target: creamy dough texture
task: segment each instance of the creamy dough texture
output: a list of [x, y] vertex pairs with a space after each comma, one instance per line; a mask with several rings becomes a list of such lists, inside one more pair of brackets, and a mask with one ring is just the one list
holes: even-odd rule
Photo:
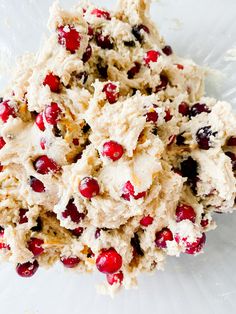
[[12, 82], [4, 93], [0, 105], [0, 204], [1, 258], [15, 263], [18, 274], [24, 277], [32, 276], [40, 266], [48, 267], [59, 261], [65, 266], [79, 272], [102, 271], [106, 282], [99, 288], [103, 291], [112, 293], [122, 287], [129, 288], [135, 285], [139, 273], [162, 269], [167, 255], [196, 254], [202, 252], [206, 239], [205, 232], [215, 228], [215, 223], [212, 217], [213, 212], [231, 212], [235, 207], [236, 185], [235, 177], [236, 163], [236, 119], [229, 103], [204, 97], [204, 71], [192, 61], [178, 57], [160, 35], [149, 17], [149, 0], [120, 0], [117, 10], [110, 12], [83, 1], [70, 11], [65, 11], [56, 2], [51, 9], [49, 23], [51, 35], [37, 55], [26, 55], [19, 65]]

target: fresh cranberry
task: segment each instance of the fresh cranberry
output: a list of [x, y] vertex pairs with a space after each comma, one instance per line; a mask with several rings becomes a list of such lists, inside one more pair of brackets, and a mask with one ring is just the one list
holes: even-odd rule
[[79, 146], [79, 139], [78, 138], [74, 138], [73, 140], [73, 144], [76, 146]]
[[28, 218], [27, 218], [26, 214], [28, 211], [28, 209], [24, 209], [22, 207], [19, 211], [19, 224], [23, 224], [28, 222]]
[[109, 50], [113, 49], [113, 43], [112, 43], [109, 35], [104, 36], [102, 33], [96, 33], [95, 36], [96, 43], [100, 48], [105, 49], [109, 49]]
[[101, 229], [99, 228], [97, 228], [95, 232], [95, 239], [99, 238], [101, 234]]
[[0, 117], [5, 124], [8, 120], [10, 116], [15, 117], [16, 117], [15, 109], [9, 105], [9, 101], [5, 101], [0, 103]]
[[38, 179], [32, 176], [30, 178], [30, 185], [33, 191], [39, 193], [45, 192], [45, 187], [43, 183]]
[[190, 117], [194, 117], [204, 112], [209, 113], [211, 112], [209, 108], [206, 105], [206, 104], [197, 103], [193, 105], [190, 109], [189, 115]]
[[166, 89], [169, 82], [169, 80], [166, 75], [161, 74], [160, 77], [160, 83], [156, 88], [155, 92], [157, 93]]
[[165, 112], [165, 118], [164, 118], [166, 122], [170, 121], [171, 120], [173, 116], [171, 114], [170, 109], [166, 109]]
[[157, 122], [158, 118], [158, 114], [157, 112], [153, 110], [153, 111], [146, 113], [146, 122], [153, 122], [153, 123]]
[[42, 155], [35, 160], [34, 165], [36, 171], [41, 174], [47, 174], [51, 172], [54, 173], [59, 171], [60, 169], [60, 168], [56, 163], [55, 161], [54, 161], [50, 158], [45, 155]]
[[2, 149], [5, 145], [6, 143], [3, 137], [0, 137], [0, 149]]
[[91, 13], [92, 15], [96, 15], [96, 17], [101, 18], [103, 18], [107, 20], [111, 20], [111, 17], [109, 12], [99, 9], [96, 8], [92, 10]]
[[105, 143], [104, 142], [103, 148], [102, 155], [107, 157], [111, 159], [112, 161], [116, 161], [120, 159], [122, 156], [124, 152], [122, 145], [114, 141], [110, 141]]
[[46, 149], [46, 139], [45, 138], [41, 138], [40, 143], [40, 145], [43, 151], [44, 150]]
[[144, 33], [145, 33], [149, 34], [150, 32], [147, 26], [143, 25], [144, 24], [140, 24], [138, 25], [134, 25], [132, 28], [132, 33], [138, 42], [139, 41], [141, 43], [143, 42], [144, 36], [143, 37]]
[[61, 261], [66, 268], [73, 268], [77, 267], [77, 266], [80, 262], [80, 261], [79, 257], [75, 256], [66, 257], [64, 256], [60, 258]]
[[82, 57], [82, 61], [85, 63], [91, 58], [92, 54], [92, 49], [91, 45], [88, 45]]
[[179, 70], [183, 70], [184, 68], [184, 66], [180, 64], [176, 64], [176, 65]]
[[94, 197], [99, 194], [100, 189], [98, 184], [97, 180], [91, 177], [86, 177], [82, 179], [79, 184], [79, 190], [82, 196], [86, 198], [90, 199], [93, 197]]
[[234, 171], [236, 170], [236, 155], [234, 153], [230, 152], [225, 152], [225, 153], [231, 160], [233, 172]]
[[118, 89], [116, 85], [112, 83], [108, 83], [104, 85], [103, 91], [105, 94], [107, 99], [110, 104], [115, 104], [113, 103], [117, 102], [118, 98], [119, 98], [119, 94]]
[[33, 262], [27, 262], [22, 264], [18, 264], [16, 268], [16, 270], [19, 276], [27, 278], [28, 277], [30, 277], [34, 275], [38, 269], [39, 265], [37, 261], [36, 260], [32, 263]]
[[42, 132], [43, 130], [44, 132], [45, 128], [43, 117], [43, 113], [39, 113], [36, 118], [35, 122], [38, 127]]
[[139, 73], [141, 66], [141, 64], [137, 62], [135, 62], [135, 64], [127, 73], [129, 79], [135, 78], [133, 77], [138, 73]]
[[124, 276], [123, 277], [123, 273], [121, 270], [120, 272], [113, 274], [108, 274], [106, 275], [107, 279], [107, 282], [111, 285], [119, 283], [120, 284], [122, 283]]
[[154, 219], [154, 218], [148, 215], [148, 216], [143, 217], [140, 221], [140, 224], [145, 227], [146, 227], [152, 224]]
[[3, 237], [4, 235], [4, 228], [0, 226], [0, 237]]
[[123, 198], [128, 201], [130, 201], [130, 197], [132, 196], [135, 200], [142, 198], [146, 196], [146, 192], [141, 192], [137, 194], [135, 194], [134, 187], [130, 181], [127, 181], [124, 186], [123, 188], [123, 192], [122, 197]]
[[217, 133], [212, 133], [211, 128], [210, 126], [206, 126], [199, 129], [196, 134], [196, 140], [200, 149], [207, 150], [211, 148], [212, 147], [211, 144], [210, 139], [211, 141], [211, 136], [215, 136], [216, 134]]
[[91, 25], [88, 25], [88, 35], [91, 41], [91, 39], [92, 39], [94, 35], [94, 31]]
[[0, 172], [4, 171], [3, 170], [3, 167], [0, 162]]
[[85, 215], [84, 213], [80, 213], [77, 208], [75, 204], [73, 199], [71, 199], [68, 204], [67, 203], [66, 209], [63, 213], [62, 211], [62, 216], [65, 218], [70, 217], [70, 218], [73, 222], [78, 223], [82, 220], [84, 219]]
[[231, 136], [228, 140], [227, 142], [227, 146], [236, 146], [236, 137], [235, 136]]
[[209, 220], [207, 219], [202, 219], [200, 223], [203, 228], [206, 228], [204, 227], [208, 226], [209, 222]]
[[0, 250], [3, 249], [5, 249], [10, 250], [10, 246], [8, 244], [4, 243], [1, 242], [0, 245]]
[[28, 243], [28, 249], [33, 253], [34, 257], [36, 257], [40, 255], [44, 252], [44, 250], [42, 246], [44, 243], [45, 242], [41, 239], [35, 238], [31, 238], [29, 242]]
[[185, 102], [181, 102], [178, 109], [179, 113], [183, 115], [184, 116], [188, 116], [189, 114], [189, 105]]
[[81, 37], [77, 30], [72, 26], [68, 25], [64, 26], [60, 26], [58, 29], [58, 43], [63, 46], [69, 51], [73, 54], [80, 48], [80, 45]]
[[49, 87], [52, 93], [53, 92], [58, 93], [60, 90], [60, 78], [52, 73], [48, 73], [50, 74], [47, 74], [44, 80], [43, 85], [46, 86], [46, 85], [49, 86]]
[[72, 234], [77, 237], [81, 236], [84, 230], [83, 227], [77, 227], [79, 228], [74, 228], [76, 229], [72, 230]]
[[170, 241], [174, 240], [173, 239], [173, 235], [171, 231], [167, 228], [163, 228], [162, 230], [156, 233], [155, 243], [158, 248], [165, 248], [167, 247], [167, 243], [165, 242]]
[[103, 250], [98, 256], [96, 260], [96, 265], [98, 270], [103, 273], [108, 274], [113, 274], [115, 273], [121, 268], [122, 264], [122, 258], [120, 254], [113, 248], [111, 248], [107, 250]]
[[162, 51], [165, 55], [169, 56], [173, 54], [173, 50], [172, 50], [171, 46], [167, 45], [162, 49]]
[[57, 123], [59, 116], [61, 112], [61, 110], [58, 105], [58, 104], [53, 102], [45, 108], [44, 112], [45, 118], [48, 123], [52, 125], [55, 125]]
[[147, 52], [146, 53], [144, 57], [144, 61], [146, 65], [149, 65], [151, 61], [152, 62], [157, 62], [158, 58], [160, 57], [160, 53], [159, 52], [154, 50], [151, 50]]
[[191, 206], [185, 204], [181, 204], [177, 206], [176, 211], [176, 221], [179, 222], [183, 220], [189, 220], [195, 223], [196, 218], [196, 214], [194, 210]]
[[205, 244], [206, 242], [206, 236], [204, 232], [202, 235], [202, 237], [196, 239], [196, 241], [192, 243], [186, 242], [186, 248], [185, 253], [193, 255], [200, 252]]

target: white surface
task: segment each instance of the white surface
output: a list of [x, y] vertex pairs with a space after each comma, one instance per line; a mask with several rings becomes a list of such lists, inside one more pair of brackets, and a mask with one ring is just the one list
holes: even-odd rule
[[[207, 242], [205, 253], [194, 258], [190, 256], [182, 256], [178, 259], [174, 258], [168, 258], [165, 272], [159, 272], [152, 276], [143, 275], [140, 279], [140, 285], [138, 290], [124, 291], [114, 299], [96, 294], [95, 284], [104, 277], [98, 274], [78, 276], [71, 272], [65, 272], [59, 266], [47, 271], [40, 269], [33, 279], [22, 279], [17, 276], [12, 266], [6, 265], [0, 265], [0, 314], [7, 314], [104, 314], [144, 314], [200, 314], [236, 314], [236, 214], [232, 215], [216, 215], [219, 226], [217, 230], [207, 234]], [[208, 94], [230, 101], [236, 107], [236, 62], [226, 62], [224, 58], [228, 50], [236, 45], [236, 0], [162, 0], [152, 6], [152, 14], [160, 27], [162, 33], [177, 52], [183, 56], [190, 56], [200, 64], [208, 65], [222, 72], [224, 76], [218, 74], [218, 79], [211, 79], [208, 83]], [[42, 36], [46, 31], [46, 23], [48, 15], [48, 8], [52, 0], [0, 0], [1, 17], [0, 22], [0, 79], [1, 87], [8, 77], [8, 69], [16, 57], [27, 51], [36, 51], [42, 40]], [[95, 2], [111, 7], [116, 1], [101, 0]], [[63, 5], [70, 6], [76, 0], [60, 0]]]

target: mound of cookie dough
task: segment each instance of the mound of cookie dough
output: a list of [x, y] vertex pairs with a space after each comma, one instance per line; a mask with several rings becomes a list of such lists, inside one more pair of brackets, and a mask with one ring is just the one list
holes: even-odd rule
[[23, 277], [29, 277], [35, 274], [39, 267], [48, 267], [59, 261], [65, 267], [80, 272], [98, 271], [104, 274], [105, 282], [101, 289], [113, 292], [121, 287], [129, 288], [135, 284], [139, 273], [162, 269], [167, 255], [178, 256], [182, 253], [195, 255], [202, 252], [206, 239], [205, 232], [217, 227], [211, 215], [215, 212], [230, 212], [235, 208], [236, 186], [236, 119], [228, 103], [204, 97], [204, 71], [192, 61], [178, 57], [160, 35], [150, 19], [148, 0], [121, 0], [116, 11], [111, 12], [84, 1], [70, 11], [63, 10], [57, 3], [52, 6], [49, 22], [51, 35], [37, 55], [28, 55], [22, 58], [11, 83], [3, 94], [0, 105], [0, 216], [1, 236], [0, 251], [1, 259], [14, 262], [18, 274]]

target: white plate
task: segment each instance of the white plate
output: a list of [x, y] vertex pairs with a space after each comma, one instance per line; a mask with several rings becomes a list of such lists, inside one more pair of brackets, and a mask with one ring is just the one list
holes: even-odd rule
[[[26, 280], [18, 277], [11, 265], [0, 265], [0, 314], [93, 314], [131, 314], [155, 314], [236, 314], [236, 214], [233, 215], [218, 215], [217, 219], [219, 226], [216, 231], [208, 233], [205, 254], [194, 257], [184, 255], [179, 258], [168, 258], [165, 272], [159, 272], [152, 276], [143, 275], [140, 279], [140, 285], [138, 290], [124, 291], [113, 300], [108, 297], [97, 295], [94, 285], [103, 278], [99, 274], [78, 276], [71, 272], [65, 272], [58, 266], [48, 271], [40, 270], [32, 279]], [[208, 94], [223, 99], [230, 101], [236, 106], [236, 62], [226, 62], [224, 58], [227, 50], [236, 45], [236, 0], [162, 0], [152, 6], [152, 16], [160, 27], [161, 32], [176, 51], [183, 56], [190, 56], [200, 64], [208, 65], [224, 73], [224, 77], [216, 81], [208, 80]], [[46, 24], [50, 0], [0, 0], [1, 17], [0, 22], [0, 65], [1, 85], [8, 77], [8, 69], [16, 57], [27, 51], [36, 51], [46, 30]], [[114, 2], [100, 0], [95, 2], [111, 7]], [[69, 7], [75, 0], [65, 0], [60, 2]]]

